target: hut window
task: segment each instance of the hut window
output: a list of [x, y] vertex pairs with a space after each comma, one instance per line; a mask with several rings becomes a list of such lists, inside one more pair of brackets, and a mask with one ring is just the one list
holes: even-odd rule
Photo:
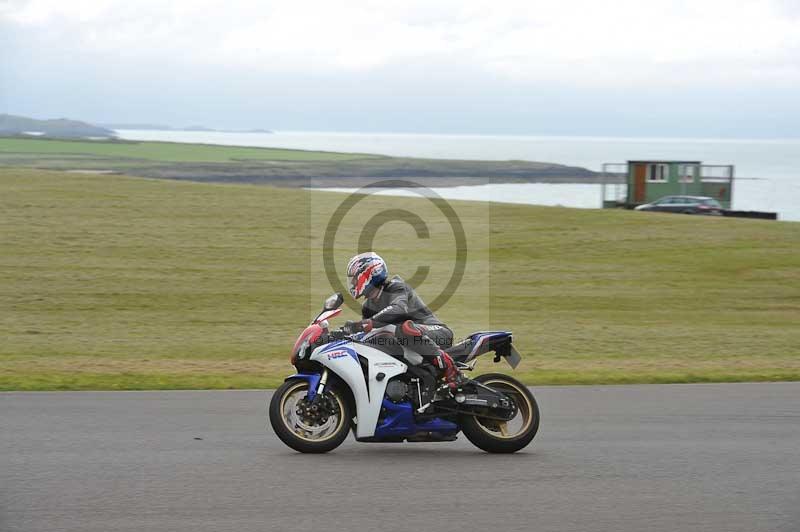
[[648, 182], [667, 182], [669, 173], [668, 165], [664, 164], [648, 164], [647, 179]]
[[679, 179], [681, 183], [694, 183], [696, 176], [696, 166], [692, 165], [681, 165], [679, 168]]

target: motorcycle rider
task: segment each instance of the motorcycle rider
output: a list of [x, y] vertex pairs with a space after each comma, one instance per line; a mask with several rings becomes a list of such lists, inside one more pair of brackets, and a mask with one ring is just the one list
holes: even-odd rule
[[347, 268], [348, 288], [355, 300], [363, 296], [366, 300], [362, 306], [362, 321], [347, 321], [344, 328], [348, 333], [365, 332], [390, 324], [396, 325], [395, 338], [401, 344], [409, 347], [422, 356], [425, 361], [438, 369], [440, 375], [451, 389], [456, 388], [460, 381], [460, 373], [451, 357], [443, 349], [452, 346], [453, 333], [444, 323], [440, 321], [415, 292], [402, 278], [396, 275], [389, 279], [387, 266], [382, 258], [374, 252], [367, 252], [354, 256], [349, 262]]

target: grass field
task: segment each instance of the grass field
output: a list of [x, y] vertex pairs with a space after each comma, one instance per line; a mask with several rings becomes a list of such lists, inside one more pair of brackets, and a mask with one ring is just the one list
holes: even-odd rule
[[[330, 287], [309, 269], [321, 242], [327, 206], [344, 197], [331, 193], [241, 185], [222, 185], [0, 168], [0, 390], [75, 389], [244, 388], [275, 386], [290, 370], [287, 351]], [[470, 241], [476, 265], [439, 315], [461, 335], [486, 326], [511, 329], [525, 358], [518, 374], [531, 384], [800, 380], [800, 224], [645, 213], [451, 202], [467, 228], [484, 227], [486, 239]], [[376, 242], [395, 272], [410, 277], [419, 260], [430, 265], [432, 274], [419, 290], [426, 299], [436, 293], [451, 259], [434, 226], [430, 242], [407, 238], [408, 225], [393, 222], [380, 229]], [[372, 197], [364, 202], [364, 213], [397, 206], [397, 199]], [[433, 220], [436, 208], [421, 199], [402, 202]], [[336, 248], [338, 263], [352, 250]], [[481, 370], [495, 369], [489, 358], [478, 365]]]

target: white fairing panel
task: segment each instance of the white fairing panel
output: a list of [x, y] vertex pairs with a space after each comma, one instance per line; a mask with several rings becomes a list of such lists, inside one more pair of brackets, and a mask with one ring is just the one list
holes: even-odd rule
[[[314, 350], [310, 359], [317, 361], [338, 375], [350, 388], [355, 399], [357, 420], [356, 434], [358, 438], [369, 437], [374, 435], [387, 383], [392, 377], [404, 373], [407, 367], [404, 363], [372, 347], [362, 344], [346, 341], [321, 346]], [[357, 355], [363, 356], [368, 362], [368, 386]], [[379, 382], [376, 377], [381, 372], [385, 377]]]

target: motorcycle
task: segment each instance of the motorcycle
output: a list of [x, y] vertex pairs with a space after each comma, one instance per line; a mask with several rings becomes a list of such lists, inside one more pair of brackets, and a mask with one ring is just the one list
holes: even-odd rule
[[[342, 295], [338, 293], [326, 299], [323, 309], [298, 338], [291, 353], [291, 363], [298, 369], [273, 394], [269, 407], [270, 422], [278, 438], [294, 450], [305, 453], [323, 453], [336, 449], [346, 438], [352, 428], [358, 442], [425, 442], [454, 441], [460, 431], [478, 448], [491, 453], [512, 453], [524, 448], [532, 441], [538, 431], [540, 415], [536, 400], [528, 388], [512, 377], [498, 373], [481, 375], [473, 379], [463, 377], [455, 390], [440, 382], [421, 356], [396, 339], [393, 325], [353, 334], [330, 328], [329, 320], [341, 313]], [[522, 358], [512, 344], [512, 333], [505, 331], [477, 332], [446, 350], [462, 372], [473, 370], [479, 356], [493, 351], [495, 363], [505, 360], [515, 369]]]

